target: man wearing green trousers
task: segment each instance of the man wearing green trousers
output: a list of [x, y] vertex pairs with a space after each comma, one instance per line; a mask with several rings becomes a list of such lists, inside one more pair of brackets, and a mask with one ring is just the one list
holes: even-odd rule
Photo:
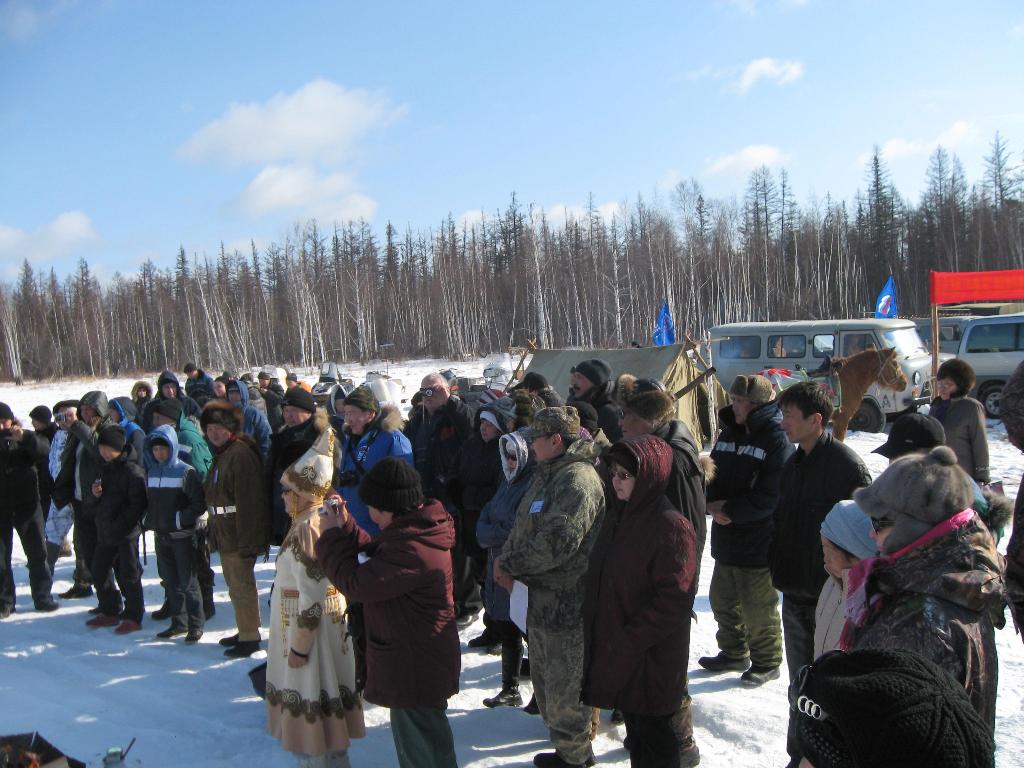
[[718, 626], [717, 639], [720, 653], [697, 660], [702, 667], [715, 672], [738, 671], [744, 684], [754, 688], [778, 677], [782, 658], [782, 635], [778, 594], [773, 585], [767, 560], [773, 525], [773, 512], [778, 500], [783, 466], [794, 449], [781, 428], [782, 416], [770, 383], [762, 375], [738, 376], [730, 389], [730, 403], [718, 415], [723, 428], [711, 454], [717, 470], [708, 488], [708, 513], [712, 515], [711, 546], [715, 565], [710, 588], [710, 602]]

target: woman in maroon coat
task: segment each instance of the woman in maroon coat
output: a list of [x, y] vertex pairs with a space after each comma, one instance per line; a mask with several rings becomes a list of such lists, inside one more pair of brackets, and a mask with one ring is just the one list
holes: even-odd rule
[[[456, 765], [453, 736], [445, 713], [448, 698], [458, 692], [461, 659], [452, 593], [453, 577], [450, 551], [455, 541], [454, 523], [440, 501], [423, 499], [418, 472], [405, 461], [389, 457], [378, 462], [363, 476], [358, 492], [381, 531], [375, 539], [359, 528], [338, 497], [341, 513], [326, 520], [316, 548], [317, 559], [330, 580], [347, 599], [363, 604], [367, 649], [367, 677], [364, 699], [391, 709], [392, 731], [400, 768], [452, 768]], [[358, 556], [362, 553], [370, 558], [360, 564]]]
[[679, 766], [679, 745], [670, 720], [679, 707], [685, 688], [690, 621], [696, 586], [696, 537], [692, 525], [664, 496], [672, 466], [672, 450], [667, 443], [651, 435], [616, 443], [602, 459], [610, 465], [614, 495], [591, 555], [584, 608], [585, 654], [584, 702], [595, 707], [622, 710], [625, 723], [632, 767]]

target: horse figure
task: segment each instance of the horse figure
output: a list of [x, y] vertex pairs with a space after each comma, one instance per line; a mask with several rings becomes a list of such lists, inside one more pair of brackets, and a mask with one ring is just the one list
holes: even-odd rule
[[832, 368], [840, 384], [841, 406], [832, 416], [833, 434], [836, 439], [843, 441], [849, 424], [860, 407], [865, 394], [871, 385], [876, 383], [881, 387], [897, 393], [904, 391], [908, 385], [908, 381], [898, 361], [896, 351], [890, 347], [879, 350], [869, 349], [845, 358], [832, 358]]

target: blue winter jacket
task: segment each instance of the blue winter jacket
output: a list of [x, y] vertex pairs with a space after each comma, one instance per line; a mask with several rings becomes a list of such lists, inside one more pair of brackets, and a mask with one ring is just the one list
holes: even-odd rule
[[128, 397], [117, 397], [109, 400], [110, 418], [125, 430], [126, 443], [131, 444], [134, 449], [133, 459], [137, 462], [142, 462], [142, 466], [146, 466], [143, 459], [145, 434], [141, 427], [135, 422], [136, 413], [134, 405]]
[[[341, 462], [334, 478], [339, 492], [346, 501], [349, 512], [364, 531], [374, 537], [380, 533], [380, 529], [370, 517], [367, 505], [359, 498], [358, 483], [366, 472], [382, 459], [391, 456], [413, 463], [412, 448], [410, 442], [401, 431], [401, 417], [397, 410], [390, 406], [383, 406], [379, 418], [367, 426], [362, 436], [355, 436], [343, 427], [340, 443]], [[347, 476], [349, 482], [341, 486], [340, 481]]]
[[[145, 450], [150, 468], [148, 472], [147, 487], [148, 505], [144, 520], [145, 528], [164, 534], [179, 536], [189, 535], [194, 531], [197, 521], [206, 512], [203, 488], [195, 469], [180, 458], [177, 434], [170, 425], [160, 425], [145, 440]], [[170, 458], [159, 464], [152, 453], [152, 442], [157, 437], [163, 438], [170, 446]]]
[[270, 439], [271, 431], [269, 423], [265, 415], [250, 404], [248, 385], [244, 381], [238, 383], [237, 389], [241, 398], [241, 405], [244, 415], [243, 432], [250, 435], [254, 440], [259, 448], [262, 458], [266, 459], [270, 446]]

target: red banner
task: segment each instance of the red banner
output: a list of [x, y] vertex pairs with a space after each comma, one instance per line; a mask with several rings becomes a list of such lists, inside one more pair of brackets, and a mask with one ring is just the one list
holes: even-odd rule
[[1003, 270], [997, 271], [952, 272], [931, 272], [931, 303], [941, 305], [977, 301], [999, 301], [1024, 299], [1024, 270]]

